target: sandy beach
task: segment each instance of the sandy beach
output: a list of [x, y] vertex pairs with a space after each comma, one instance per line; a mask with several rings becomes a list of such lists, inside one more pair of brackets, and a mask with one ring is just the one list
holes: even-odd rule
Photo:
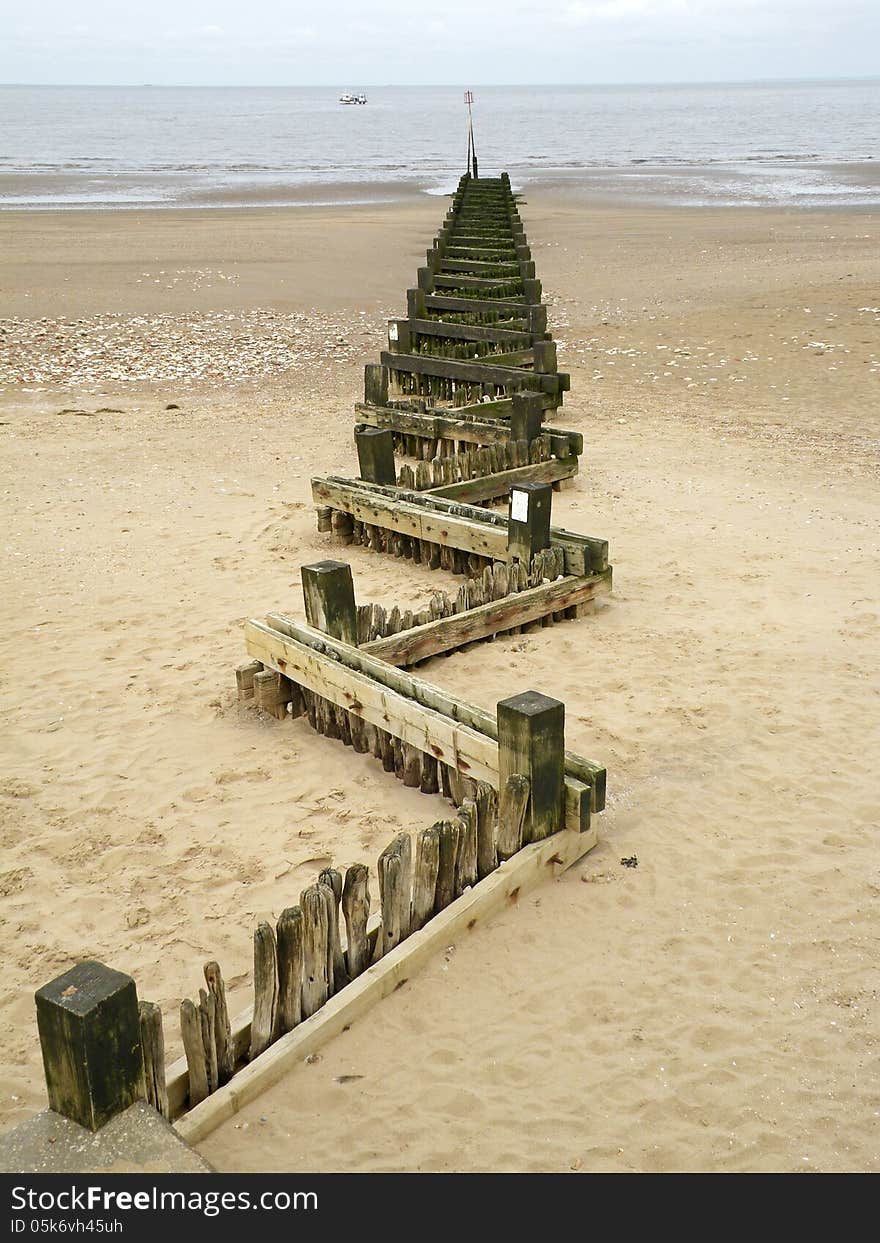
[[[218, 1170], [875, 1171], [880, 1168], [878, 866], [878, 399], [880, 395], [880, 220], [877, 213], [628, 207], [531, 190], [521, 209], [571, 390], [555, 421], [585, 434], [577, 486], [553, 498], [558, 524], [609, 539], [615, 594], [594, 616], [430, 661], [419, 674], [490, 709], [503, 696], [533, 687], [566, 701], [568, 747], [608, 766], [609, 806], [599, 819], [600, 845], [576, 868], [461, 942], [199, 1146]], [[233, 668], [244, 659], [241, 621], [276, 609], [303, 616], [298, 567], [339, 551], [314, 528], [310, 475], [353, 472], [352, 405], [446, 205], [426, 196], [400, 204], [334, 208], [0, 214], [0, 457], [4, 740], [0, 787], [0, 1020], [0, 1128], [11, 1127], [45, 1104], [32, 992], [78, 959], [93, 956], [134, 975], [141, 996], [162, 1004], [169, 1054], [179, 1053], [178, 1001], [197, 992], [205, 959], [221, 961], [235, 1013], [249, 1002], [252, 928], [292, 903], [321, 866], [374, 861], [393, 834], [432, 823], [447, 805], [390, 779], [376, 763], [293, 723], [263, 722], [236, 704]], [[421, 607], [445, 574], [349, 548], [359, 599]]]

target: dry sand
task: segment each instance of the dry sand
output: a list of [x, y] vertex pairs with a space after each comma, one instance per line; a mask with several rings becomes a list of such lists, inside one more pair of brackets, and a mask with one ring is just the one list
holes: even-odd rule
[[[533, 195], [523, 213], [573, 389], [557, 422], [584, 431], [586, 446], [578, 486], [553, 500], [561, 524], [610, 539], [616, 594], [597, 616], [431, 661], [424, 675], [490, 708], [500, 696], [531, 686], [566, 700], [568, 746], [608, 765], [610, 795], [599, 846], [580, 866], [459, 944], [199, 1147], [225, 1170], [874, 1170], [878, 1169], [878, 707], [877, 408], [880, 389], [880, 222], [875, 214], [616, 209]], [[340, 210], [0, 215], [0, 328], [4, 746], [0, 782], [1, 1126], [18, 1122], [43, 1103], [32, 990], [86, 954], [135, 974], [141, 995], [161, 1002], [173, 1054], [179, 996], [196, 991], [205, 958], [221, 960], [238, 1009], [248, 1001], [250, 938], [256, 919], [278, 914], [325, 863], [371, 862], [395, 832], [431, 822], [442, 805], [389, 779], [376, 764], [293, 724], [262, 723], [234, 703], [232, 667], [243, 658], [240, 620], [278, 608], [301, 614], [298, 566], [332, 552], [313, 524], [308, 476], [352, 469], [351, 408], [390, 311], [398, 311], [443, 207], [433, 202]], [[350, 552], [360, 599], [423, 602], [438, 576], [361, 549]]]

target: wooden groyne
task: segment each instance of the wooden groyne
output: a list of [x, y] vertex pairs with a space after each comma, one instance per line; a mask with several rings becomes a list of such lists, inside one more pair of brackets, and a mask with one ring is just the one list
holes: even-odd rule
[[[494, 446], [508, 440], [533, 442], [546, 412], [561, 406], [570, 378], [557, 369], [556, 345], [547, 329], [547, 308], [507, 173], [494, 180], [462, 176], [450, 208], [407, 295], [407, 316], [389, 322], [388, 347], [365, 371], [365, 402], [356, 409], [363, 423], [392, 430], [397, 448], [425, 461], [452, 454], [457, 446]], [[582, 449], [558, 433], [550, 447], [550, 457], [560, 462], [556, 480], [574, 474], [571, 461]], [[528, 423], [520, 412], [512, 425], [515, 395], [533, 395]]]
[[464, 176], [407, 301], [407, 316], [389, 323], [388, 349], [365, 372], [365, 399], [355, 410], [358, 476], [319, 476], [311, 481], [319, 528], [341, 547], [359, 546], [462, 578], [455, 590], [436, 589], [420, 610], [357, 600], [351, 565], [330, 559], [301, 567], [306, 623], [277, 612], [245, 623], [246, 661], [235, 670], [239, 704], [288, 730], [307, 725], [333, 742], [368, 756], [405, 785], [447, 800], [451, 812], [413, 835], [397, 834], [377, 860], [378, 908], [365, 863], [325, 868], [273, 924], [263, 920], [254, 931], [254, 1002], [234, 1019], [229, 1015], [223, 974], [216, 960], [203, 964], [204, 985], [179, 1008], [184, 1057], [166, 1069], [162, 1017], [157, 1005], [138, 1000], [133, 980], [98, 963], [81, 964], [38, 992], [38, 1016], [51, 1107], [91, 1128], [143, 1097], [195, 1142], [407, 978], [435, 949], [471, 929], [534, 884], [569, 867], [597, 843], [595, 818], [606, 805], [605, 767], [565, 748], [565, 706], [530, 688], [499, 702], [492, 713], [422, 680], [410, 669], [437, 655], [502, 635], [582, 619], [612, 586], [607, 540], [571, 532], [552, 523], [553, 492], [577, 472], [584, 438], [544, 422], [561, 404], [569, 378], [558, 370], [541, 289], [507, 174], [495, 180]]

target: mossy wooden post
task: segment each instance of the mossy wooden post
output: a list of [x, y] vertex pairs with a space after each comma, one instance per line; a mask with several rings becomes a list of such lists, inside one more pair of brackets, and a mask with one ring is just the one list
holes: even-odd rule
[[555, 373], [558, 368], [556, 342], [545, 340], [534, 344], [533, 348], [534, 356], [534, 371], [538, 373]]
[[395, 486], [397, 481], [394, 457], [393, 437], [390, 429], [359, 425], [355, 429], [355, 439], [361, 480], [377, 484]]
[[523, 824], [523, 845], [543, 839], [565, 826], [564, 764], [564, 703], [535, 691], [529, 691], [501, 701], [497, 704], [499, 786], [504, 792], [508, 778], [518, 773], [529, 780], [530, 796]]
[[508, 532], [508, 561], [518, 560], [529, 568], [533, 557], [538, 552], [550, 546], [550, 528], [552, 496], [552, 484], [525, 483], [512, 486], [510, 494]]
[[300, 567], [307, 623], [313, 627], [341, 641], [357, 646], [358, 641], [357, 612], [351, 567], [346, 563], [333, 560], [327, 560]]
[[389, 380], [388, 369], [382, 364], [365, 364], [364, 387], [365, 403], [371, 405], [386, 406], [388, 401], [388, 384]]
[[35, 995], [38, 1026], [50, 1108], [93, 1132], [97, 1130], [146, 1094], [138, 1002], [134, 979], [95, 961], [84, 961], [40, 988]]
[[543, 408], [543, 401], [540, 393], [515, 393], [512, 398], [512, 405], [510, 419], [510, 437], [512, 441], [524, 440], [529, 444], [541, 434], [541, 427], [544, 413]]

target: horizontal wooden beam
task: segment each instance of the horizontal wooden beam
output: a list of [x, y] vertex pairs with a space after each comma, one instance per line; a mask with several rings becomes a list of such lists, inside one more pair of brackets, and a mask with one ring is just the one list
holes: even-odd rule
[[312, 480], [312, 494], [316, 504], [344, 510], [360, 521], [433, 543], [455, 548], [495, 560], [507, 560], [507, 530], [465, 518], [450, 518], [446, 513], [420, 506], [416, 499], [420, 494], [406, 493], [412, 502], [365, 490], [352, 483], [330, 479], [317, 478]]
[[484, 735], [377, 683], [373, 678], [354, 670], [258, 621], [248, 621], [244, 628], [245, 644], [249, 655], [300, 685], [383, 730], [467, 776], [497, 784], [497, 746]]
[[492, 296], [492, 290], [521, 283], [518, 272], [510, 277], [486, 277], [475, 275], [471, 276], [458, 273], [445, 273], [441, 271], [434, 274], [434, 285], [436, 289], [467, 289], [485, 292], [487, 296]]
[[611, 572], [607, 570], [604, 574], [587, 577], [570, 576], [507, 596], [458, 614], [436, 620], [363, 645], [360, 650], [399, 667], [405, 667], [439, 653], [453, 650], [467, 643], [526, 624], [571, 607], [586, 603], [611, 591]]
[[[312, 479], [312, 494], [316, 503], [344, 510], [359, 520], [426, 540], [497, 560], [507, 561], [507, 517], [490, 510], [423, 493], [418, 493], [331, 476]], [[587, 574], [608, 569], [608, 541], [569, 532], [561, 528], [551, 527], [551, 543], [563, 547], [567, 573]]]
[[[504, 443], [510, 439], [510, 424], [503, 419], [492, 420], [480, 418], [479, 414], [488, 414], [487, 403], [466, 408], [475, 411], [473, 415], [451, 408], [448, 413], [411, 411], [388, 407], [381, 407], [359, 403], [355, 406], [359, 419], [375, 426], [387, 427], [402, 433], [433, 439], [444, 438], [481, 445]], [[553, 439], [567, 441], [567, 451], [562, 451], [561, 456], [583, 453], [583, 433], [552, 428], [545, 426], [541, 429]], [[509, 414], [511, 402], [507, 399], [504, 408]], [[490, 403], [496, 407], [503, 403]]]
[[441, 266], [438, 273], [449, 275], [455, 273], [470, 274], [475, 276], [484, 275], [507, 277], [515, 277], [520, 273], [519, 264], [515, 261], [497, 260], [493, 261], [488, 260], [450, 257], [444, 254], [441, 259]]
[[426, 490], [426, 495], [441, 497], [470, 504], [475, 504], [502, 496], [514, 485], [527, 482], [550, 483], [574, 476], [578, 473], [578, 460], [575, 455], [565, 458], [554, 458], [546, 461], [518, 467], [473, 479]]
[[[334, 659], [348, 667], [367, 674], [377, 682], [480, 732], [498, 743], [497, 719], [494, 714], [369, 654], [364, 648], [353, 648], [283, 614], [271, 613], [266, 620], [270, 627], [318, 650], [331, 653]], [[605, 807], [606, 771], [603, 767], [571, 751], [565, 751], [565, 771], [567, 775], [592, 786], [592, 811], [599, 812]]]
[[522, 849], [426, 923], [326, 1002], [316, 1013], [282, 1037], [229, 1081], [174, 1123], [176, 1131], [187, 1143], [196, 1144], [302, 1062], [351, 1025], [380, 1000], [405, 984], [436, 952], [479, 925], [547, 879], [554, 879], [596, 846], [597, 834], [593, 828], [581, 834], [566, 829]]
[[445, 310], [460, 313], [495, 313], [512, 318], [527, 318], [528, 307], [524, 298], [510, 300], [466, 298], [435, 294], [426, 294], [424, 299], [426, 308], [441, 311]]
[[497, 327], [493, 325], [469, 325], [433, 320], [413, 319], [406, 322], [411, 333], [425, 336], [444, 337], [456, 340], [488, 342], [526, 346], [532, 343], [531, 334], [525, 331]]
[[513, 367], [504, 367], [461, 360], [455, 360], [429, 354], [405, 354], [382, 351], [380, 355], [381, 363], [393, 370], [416, 374], [442, 377], [467, 383], [488, 383], [500, 386], [513, 384], [549, 393], [555, 393], [567, 387], [568, 376], [561, 373], [539, 373]]

